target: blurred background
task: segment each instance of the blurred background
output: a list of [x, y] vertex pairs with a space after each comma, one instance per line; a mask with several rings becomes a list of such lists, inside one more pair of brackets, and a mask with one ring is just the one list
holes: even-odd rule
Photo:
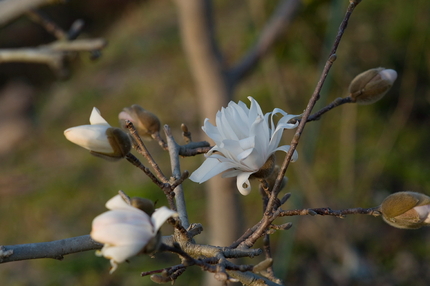
[[[73, 126], [87, 124], [93, 106], [98, 107], [107, 121], [118, 126], [117, 117], [122, 108], [136, 103], [158, 115], [163, 124], [169, 124], [181, 144], [180, 123], [187, 124], [195, 140], [208, 140], [200, 130], [195, 86], [182, 47], [176, 7], [171, 1], [74, 0], [65, 4], [43, 7], [39, 9], [66, 30], [77, 18], [87, 23], [80, 38], [101, 37], [110, 42], [98, 60], [92, 61], [89, 53], [81, 53], [70, 62], [68, 78], [59, 79], [48, 67], [36, 64], [0, 63], [0, 245], [51, 241], [90, 233], [92, 219], [105, 210], [104, 203], [121, 189], [131, 196], [148, 197], [165, 206], [164, 194], [140, 171], [124, 160], [113, 163], [91, 156], [87, 151], [67, 141], [63, 135], [64, 130]], [[335, 109], [306, 127], [299, 146], [299, 160], [286, 172], [290, 182], [284, 191], [293, 194], [284, 209], [330, 207], [334, 209], [377, 206], [390, 193], [407, 190], [429, 194], [430, 151], [430, 112], [429, 67], [430, 1], [418, 0], [412, 4], [401, 0], [362, 1], [353, 14], [337, 53], [337, 57], [315, 111], [340, 96], [346, 96], [349, 83], [359, 72], [376, 67], [392, 68], [398, 72], [398, 78], [393, 87], [381, 101], [369, 106], [346, 105]], [[276, 275], [291, 285], [428, 285], [430, 281], [430, 229], [400, 230], [387, 225], [379, 218], [355, 215], [341, 219], [330, 217], [298, 217], [277, 219], [279, 223], [293, 221], [293, 229], [273, 234], [272, 239]], [[294, 114], [302, 113], [315, 87], [349, 1], [304, 1], [292, 23], [257, 67], [235, 90], [234, 99], [248, 103], [247, 96], [253, 96], [266, 113], [277, 107]], [[175, 255], [161, 254], [154, 258], [136, 257], [109, 276], [109, 262], [90, 251], [66, 256], [63, 262], [45, 259], [0, 264], [0, 281], [5, 285], [154, 285], [148, 277], [140, 277], [140, 273], [181, 263]], [[216, 37], [227, 65], [238, 60], [253, 43], [276, 5], [276, 1], [237, 1], [217, 0], [213, 2]], [[24, 16], [0, 28], [0, 49], [34, 46], [51, 42], [55, 38]], [[203, 186], [187, 181], [184, 185], [191, 222], [206, 223]], [[254, 191], [249, 196], [241, 197], [244, 230], [260, 220], [261, 203], [258, 192]], [[202, 271], [195, 267], [188, 269], [174, 285], [202, 285]], [[167, 154], [154, 142], [148, 142], [147, 146], [166, 174], [170, 169]], [[203, 157], [182, 158], [182, 169], [193, 171], [203, 162]], [[285, 132], [283, 143], [288, 144], [293, 133]], [[208, 240], [204, 231], [197, 239], [200, 244]], [[258, 263], [260, 257], [243, 263]], [[170, 234], [171, 228], [167, 225], [163, 233]]]

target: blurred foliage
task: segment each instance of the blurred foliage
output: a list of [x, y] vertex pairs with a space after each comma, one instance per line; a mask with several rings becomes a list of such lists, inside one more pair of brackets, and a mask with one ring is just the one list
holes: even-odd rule
[[[117, 115], [123, 107], [136, 103], [158, 115], [164, 125], [169, 123], [180, 143], [180, 123], [187, 123], [195, 140], [206, 139], [200, 132], [201, 120], [194, 104], [195, 90], [181, 46], [175, 7], [170, 1], [76, 1], [54, 8], [45, 8], [45, 12], [67, 28], [75, 18], [85, 18], [90, 36], [103, 36], [110, 44], [97, 62], [91, 62], [84, 54], [72, 64], [73, 74], [67, 81], [53, 81], [53, 76], [46, 68], [35, 65], [0, 65], [0, 84], [19, 78], [32, 84], [38, 90], [33, 113], [34, 127], [25, 139], [0, 160], [0, 215], [2, 219], [0, 241], [3, 245], [47, 241], [88, 234], [92, 219], [105, 210], [104, 203], [121, 189], [131, 196], [142, 196], [158, 201], [158, 205], [166, 204], [164, 196], [141, 172], [126, 162], [110, 163], [89, 155], [86, 151], [65, 140], [62, 133], [66, 128], [87, 123], [92, 107], [97, 106], [112, 125], [117, 125]], [[348, 208], [377, 206], [390, 192], [409, 190], [429, 194], [429, 111], [430, 98], [429, 77], [430, 55], [428, 47], [430, 2], [426, 1], [381, 0], [377, 1], [363, 0], [353, 14], [319, 103], [320, 107], [338, 97], [346, 95], [348, 85], [355, 75], [367, 69], [381, 66], [397, 70], [399, 77], [392, 89], [383, 100], [369, 106], [348, 105], [337, 108], [306, 128], [299, 146], [299, 159], [287, 173], [290, 182], [285, 191], [293, 193], [285, 208], [314, 207]], [[428, 229], [410, 231], [395, 229], [385, 224], [378, 218], [355, 216], [342, 220], [330, 217], [307, 217], [279, 219], [280, 224], [290, 220], [295, 223], [291, 230], [273, 235], [276, 272], [291, 285], [429, 285], [430, 250]], [[253, 96], [266, 112], [278, 107], [296, 115], [302, 112], [315, 86], [348, 1], [318, 1], [308, 0], [284, 35], [253, 73], [237, 89], [235, 99], [248, 103], [246, 96]], [[4, 285], [152, 285], [148, 277], [141, 278], [139, 273], [179, 263], [176, 256], [165, 254], [154, 257], [137, 257], [124, 264], [112, 275], [108, 274], [109, 262], [88, 252], [66, 256], [64, 261], [42, 260], [15, 262], [0, 265], [0, 279]], [[275, 1], [220, 1], [214, 3], [217, 36], [227, 65], [235, 63], [252, 44], [275, 6]], [[0, 30], [1, 47], [38, 44], [52, 39], [24, 17]], [[191, 221], [205, 223], [202, 187], [187, 181], [185, 187]], [[242, 198], [247, 228], [257, 222], [260, 215], [255, 210], [261, 207], [258, 192]], [[147, 146], [165, 173], [169, 172], [168, 156], [152, 141]], [[175, 285], [200, 285], [201, 270], [192, 267]], [[203, 158], [182, 159], [184, 170], [195, 170]], [[205, 242], [205, 232], [196, 239]], [[286, 132], [284, 144], [292, 135]], [[255, 264], [260, 257], [246, 262]], [[13, 34], [16, 43], [9, 41]], [[163, 232], [171, 232], [168, 225]]]

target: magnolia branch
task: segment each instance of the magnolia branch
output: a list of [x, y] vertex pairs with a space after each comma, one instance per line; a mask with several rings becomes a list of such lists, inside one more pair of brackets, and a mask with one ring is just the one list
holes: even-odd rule
[[306, 209], [288, 210], [280, 212], [279, 216], [288, 216], [307, 215], [316, 216], [314, 215], [329, 216], [334, 216], [339, 218], [343, 218], [347, 215], [356, 214], [370, 215], [376, 217], [381, 215], [380, 211], [378, 206], [373, 208], [354, 208], [338, 210], [333, 210], [329, 208], [310, 208]]
[[281, 184], [292, 157], [296, 149], [305, 126], [313, 108], [319, 98], [320, 93], [330, 69], [337, 57], [336, 54], [337, 49], [344, 33], [351, 15], [356, 6], [360, 3], [357, 1], [351, 0], [343, 20], [340, 26], [331, 51], [325, 65], [319, 80], [305, 110], [301, 121], [291, 142], [289, 150], [284, 160], [277, 178], [274, 185], [265, 214], [268, 216], [271, 212], [275, 211], [275, 204], [279, 193], [281, 189]]
[[126, 121], [126, 127], [129, 131], [132, 137], [134, 142], [133, 146], [139, 154], [140, 154], [148, 161], [155, 172], [159, 180], [164, 183], [168, 183], [168, 180], [159, 167], [146, 147], [141, 138], [138, 134], [136, 129], [131, 121], [127, 120]]
[[[343, 98], [338, 98], [323, 108], [311, 115], [307, 118], [307, 122], [315, 121], [320, 119], [322, 115], [336, 107], [337, 107], [346, 103], [354, 103], [354, 102], [350, 96]], [[303, 119], [301, 118], [297, 118], [299, 119], [294, 119], [290, 120], [290, 123], [295, 123], [295, 120], [300, 121]]]
[[[174, 139], [169, 126], [165, 124], [164, 129], [167, 138], [167, 142], [170, 158], [172, 173], [172, 179], [177, 180], [181, 178], [181, 174], [179, 158], [179, 146]], [[183, 227], [188, 228], [189, 222], [187, 213], [185, 199], [182, 184], [178, 184], [174, 189], [176, 205], [177, 210]]]
[[63, 259], [65, 255], [91, 250], [101, 249], [103, 245], [91, 239], [90, 235], [86, 235], [59, 240], [48, 242], [24, 244], [19, 245], [1, 246], [0, 249], [0, 263], [3, 263], [15, 261], [45, 258], [50, 258], [59, 260]]

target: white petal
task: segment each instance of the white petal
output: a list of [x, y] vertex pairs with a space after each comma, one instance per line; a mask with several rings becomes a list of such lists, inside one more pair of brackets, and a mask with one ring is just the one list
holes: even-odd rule
[[[244, 162], [252, 153], [254, 149], [252, 148], [245, 150], [237, 155], [237, 159], [240, 163], [242, 166], [242, 164], [245, 165]], [[247, 167], [249, 167], [248, 165]]]
[[100, 220], [93, 223], [93, 227], [90, 235], [94, 240], [104, 244], [115, 245], [131, 245], [138, 244], [141, 248], [155, 235], [153, 226], [152, 225], [148, 218], [146, 221], [141, 220], [141, 224], [130, 224], [126, 222], [115, 223], [107, 224], [101, 224]]
[[221, 124], [218, 128], [220, 130], [221, 128], [221, 133], [224, 134], [223, 136], [225, 139], [238, 140], [240, 139], [233, 128], [230, 119], [226, 116], [225, 115], [220, 118]]
[[247, 195], [249, 194], [251, 190], [251, 186], [249, 180], [249, 176], [254, 172], [243, 172], [237, 176], [237, 182], [236, 180], [237, 187], [239, 191], [242, 195]]
[[267, 161], [268, 157], [265, 157], [259, 153], [259, 152], [255, 147], [250, 154], [243, 160], [240, 162], [244, 165], [247, 166], [247, 169], [243, 168], [242, 169], [246, 171], [248, 171], [257, 172], [264, 164]]
[[64, 132], [65, 137], [70, 141], [86, 149], [102, 153], [108, 154], [113, 152], [113, 149], [110, 144], [107, 138], [106, 131], [109, 127], [104, 125], [83, 125], [81, 126], [73, 127], [66, 130]]
[[251, 128], [251, 134], [254, 135], [255, 139], [255, 143], [254, 148], [257, 149], [259, 155], [262, 156], [261, 161], [263, 161], [269, 156], [268, 151], [269, 153], [268, 147], [269, 149], [270, 135], [270, 131], [268, 127], [268, 124], [264, 121], [263, 117], [260, 116], [254, 123]]
[[424, 205], [420, 206], [414, 207], [414, 209], [419, 215], [420, 219], [426, 223], [430, 224], [430, 205]]
[[[142, 212], [142, 211], [134, 207], [133, 207], [126, 202], [125, 202], [123, 198], [118, 194], [112, 198], [105, 204], [106, 208], [113, 210], [119, 209], [130, 210], [135, 211]], [[143, 212], [145, 215], [147, 214]]]
[[236, 177], [240, 174], [244, 172], [241, 170], [235, 169], [231, 169], [229, 170], [228, 170], [223, 173], [222, 174], [222, 178], [225, 178]]
[[251, 102], [251, 105], [250, 110], [248, 116], [248, 125], [251, 126], [255, 121], [258, 116], [259, 115], [264, 116], [259, 105], [252, 97], [248, 97], [248, 98]]
[[391, 82], [391, 84], [393, 84], [397, 77], [397, 72], [395, 70], [391, 69], [385, 69], [379, 72], [379, 73], [381, 77], [382, 78], [387, 80]]
[[[286, 153], [289, 151], [290, 147], [290, 145], [284, 145], [279, 147], [275, 150], [278, 151], [284, 151]], [[291, 162], [293, 162], [297, 161], [298, 157], [298, 152], [295, 150], [291, 159]]]
[[168, 218], [179, 215], [175, 212], [176, 211], [171, 210], [164, 206], [163, 207], [156, 209], [151, 218], [154, 226], [154, 233], [155, 231], [155, 234]]
[[272, 135], [269, 143], [267, 148], [268, 152], [273, 153], [279, 144], [281, 140], [284, 128], [276, 128]]
[[91, 125], [105, 125], [110, 126], [106, 120], [102, 117], [99, 110], [95, 107], [94, 107], [91, 114], [90, 119], [90, 120]]
[[127, 120], [133, 122], [134, 122], [134, 121], [130, 114], [124, 111], [121, 111], [118, 116], [118, 119], [121, 120]]
[[220, 162], [219, 160], [211, 158], [207, 158], [201, 166], [191, 174], [190, 179], [191, 180], [195, 182], [200, 183], [204, 182], [212, 177], [217, 175], [222, 172], [236, 166], [235, 164], [227, 162]]
[[212, 125], [207, 118], [206, 118], [204, 122], [204, 126], [202, 128], [205, 133], [217, 144], [221, 143], [223, 138], [222, 137], [219, 132], [218, 128]]
[[[121, 263], [125, 261], [127, 259], [138, 254], [142, 249], [144, 245], [143, 246], [139, 245], [124, 245], [120, 246], [104, 246], [101, 251], [103, 255], [107, 258], [111, 259], [115, 262], [117, 263]], [[115, 268], [113, 264], [112, 267]], [[112, 273], [113, 271], [116, 269], [113, 269]]]

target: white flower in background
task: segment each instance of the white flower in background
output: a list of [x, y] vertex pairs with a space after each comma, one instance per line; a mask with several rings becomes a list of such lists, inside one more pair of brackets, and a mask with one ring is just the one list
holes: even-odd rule
[[90, 150], [91, 154], [110, 160], [116, 160], [122, 158], [130, 152], [131, 146], [131, 141], [127, 134], [118, 128], [111, 127], [104, 118], [100, 115], [100, 111], [94, 107], [90, 117], [90, 121], [91, 125], [83, 125], [70, 128], [64, 131], [65, 137], [70, 141], [86, 149]]
[[111, 210], [98, 216], [93, 220], [92, 225], [91, 237], [96, 241], [105, 244], [100, 252], [105, 257], [109, 259], [112, 266], [111, 273], [117, 269], [117, 263], [121, 263], [131, 257], [136, 255], [144, 249], [146, 245], [150, 243], [153, 238], [156, 238], [158, 230], [165, 221], [170, 217], [177, 213], [165, 207], [157, 208], [151, 217], [143, 211], [128, 204], [124, 201], [120, 195], [116, 195], [106, 203], [106, 207]]
[[[250, 109], [241, 101], [237, 104], [233, 102], [229, 103], [227, 108], [222, 108], [216, 115], [216, 126], [214, 126], [206, 119], [202, 128], [205, 132], [216, 144], [206, 155], [206, 161], [190, 176], [190, 180], [200, 183], [204, 182], [214, 176], [223, 172], [223, 177], [237, 177], [237, 188], [244, 195], [248, 195], [251, 189], [249, 181], [249, 177], [260, 170], [271, 157], [274, 152], [278, 150], [288, 152], [290, 146], [286, 145], [278, 147], [283, 133], [283, 129], [291, 129], [297, 127], [298, 122], [292, 124], [287, 122], [291, 119], [297, 117], [297, 115], [289, 115], [280, 109], [276, 108], [271, 112], [264, 115], [259, 105], [252, 97], [247, 97], [251, 102]], [[283, 115], [275, 125], [273, 118], [277, 114]], [[296, 161], [298, 156], [296, 151], [291, 161]]]

